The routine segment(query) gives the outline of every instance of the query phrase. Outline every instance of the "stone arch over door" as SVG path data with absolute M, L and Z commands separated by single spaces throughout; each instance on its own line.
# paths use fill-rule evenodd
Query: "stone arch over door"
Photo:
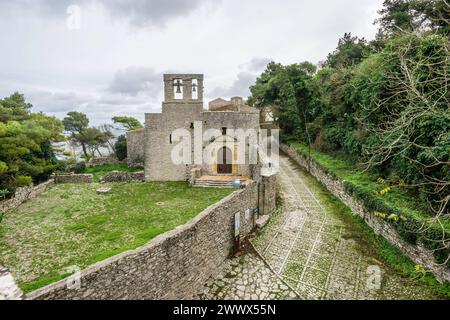
M 233 157 L 232 150 L 229 148 L 225 146 L 218 148 L 217 155 L 217 173 L 220 174 L 232 174 L 233 172 L 233 160 L 232 162 Z

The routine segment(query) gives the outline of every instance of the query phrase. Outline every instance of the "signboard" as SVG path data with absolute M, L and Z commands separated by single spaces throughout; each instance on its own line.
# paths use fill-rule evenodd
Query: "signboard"
M 235 237 L 239 236 L 240 232 L 240 213 L 238 212 L 236 213 L 235 214 Z
M 248 221 L 250 218 L 250 209 L 247 209 L 245 212 L 245 219 Z

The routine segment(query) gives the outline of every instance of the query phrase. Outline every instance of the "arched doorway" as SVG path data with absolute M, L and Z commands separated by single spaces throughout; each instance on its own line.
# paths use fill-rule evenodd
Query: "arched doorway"
M 232 153 L 230 149 L 226 147 L 223 147 L 218 150 L 217 159 L 217 173 L 220 174 L 232 174 Z

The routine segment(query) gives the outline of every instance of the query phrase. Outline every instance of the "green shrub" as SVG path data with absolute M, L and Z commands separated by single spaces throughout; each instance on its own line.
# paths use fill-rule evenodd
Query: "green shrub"
M 5 199 L 6 197 L 10 192 L 8 189 L 0 189 L 0 201 Z
M 115 148 L 117 157 L 119 161 L 121 161 L 127 158 L 127 143 L 126 136 L 124 135 L 120 135 L 122 136 L 119 136 L 117 141 L 115 144 Z
M 73 168 L 73 172 L 77 174 L 80 174 L 85 173 L 86 169 L 86 165 L 85 162 L 79 162 L 75 164 Z
M 30 186 L 32 183 L 32 178 L 29 176 L 17 176 L 15 179 L 14 185 L 15 187 L 19 187 Z

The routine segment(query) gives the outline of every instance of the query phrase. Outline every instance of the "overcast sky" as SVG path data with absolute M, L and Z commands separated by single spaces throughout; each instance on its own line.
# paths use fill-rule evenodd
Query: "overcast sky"
M 75 110 L 87 113 L 94 125 L 109 122 L 110 118 L 117 115 L 134 116 L 142 120 L 145 112 L 157 112 L 161 109 L 162 89 L 162 74 L 167 72 L 182 73 L 205 73 L 206 100 L 237 95 L 248 97 L 248 88 L 271 60 L 285 64 L 307 61 L 317 63 L 336 47 L 338 40 L 346 31 L 371 40 L 377 31 L 373 23 L 382 4 L 382 0 L 149 0 L 11 0 L 0 0 L 0 96 L 5 97 L 16 91 L 23 93 L 34 106 L 34 111 L 41 111 L 63 118 L 67 112 Z M 80 9 L 80 29 L 72 28 L 77 26 L 76 11 L 67 9 L 74 4 Z

